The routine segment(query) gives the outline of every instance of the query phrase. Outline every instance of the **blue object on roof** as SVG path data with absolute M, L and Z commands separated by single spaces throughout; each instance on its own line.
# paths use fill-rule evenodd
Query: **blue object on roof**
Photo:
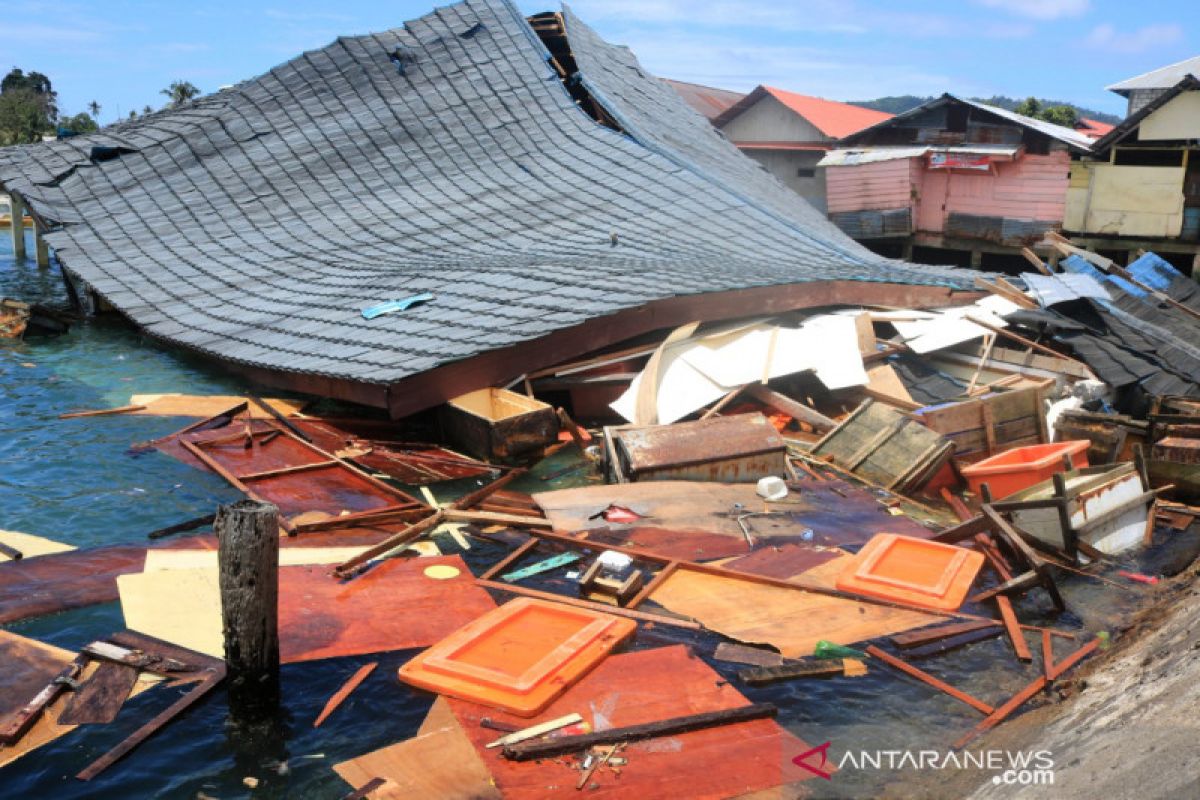
M 362 309 L 361 313 L 364 319 L 370 320 L 382 315 L 406 310 L 416 305 L 431 301 L 436 298 L 432 293 L 424 292 L 396 300 L 389 301 Z
M 1171 264 L 1152 252 L 1147 252 L 1127 267 L 1127 271 L 1138 281 L 1154 289 L 1162 291 L 1167 290 L 1174 279 L 1184 277 L 1181 273 L 1174 268 Z
M 1077 255 L 1071 255 L 1059 262 L 1060 266 L 1069 272 L 1089 275 L 1095 279 L 1103 285 L 1107 284 L 1115 286 L 1132 296 L 1142 298 L 1147 296 L 1146 292 L 1123 278 L 1105 273 L 1083 258 Z

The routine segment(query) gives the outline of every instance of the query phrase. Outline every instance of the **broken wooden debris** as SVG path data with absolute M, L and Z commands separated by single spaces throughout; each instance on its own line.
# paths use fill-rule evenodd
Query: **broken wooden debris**
M 216 517 L 216 514 L 206 514 L 178 523 L 151 531 L 147 534 L 147 538 L 152 540 L 166 537 L 178 533 L 190 531 L 213 523 Z
M 60 724 L 99 724 L 113 721 L 136 684 L 139 671 L 137 667 L 114 661 L 105 661 L 99 665 L 90 678 L 83 680 L 72 694 L 56 721 Z
M 374 670 L 378 666 L 378 662 L 373 661 L 359 667 L 351 676 L 328 700 L 312 724 L 314 728 L 319 727 Z
M 904 673 L 919 680 L 966 704 L 986 715 L 992 713 L 993 707 L 955 688 L 935 677 L 873 645 L 869 645 L 866 649 L 867 654 Z
M 582 722 L 583 718 L 580 714 L 573 712 L 566 715 L 515 731 L 511 731 L 486 745 L 487 748 L 505 747 L 529 740 L 560 729 Z
M 741 670 L 736 674 L 739 680 L 750 685 L 760 685 L 791 679 L 841 676 L 846 674 L 844 660 L 821 659 L 819 660 L 788 660 L 776 666 L 764 666 Z
M 90 780 L 105 770 L 179 715 L 203 698 L 225 678 L 225 668 L 223 664 L 217 667 L 204 670 L 204 677 L 188 692 L 131 734 L 114 748 L 97 759 L 77 774 L 77 778 L 85 781 Z
M 18 709 L 0 724 L 0 745 L 14 745 L 38 719 L 47 707 L 68 687 L 74 688 L 76 679 L 83 668 L 86 658 L 80 654 L 22 707 Z
M 636 741 L 664 736 L 676 735 L 706 728 L 775 717 L 779 711 L 775 705 L 768 703 L 758 703 L 731 709 L 701 713 L 643 724 L 623 727 L 573 736 L 565 736 L 542 742 L 527 742 L 504 747 L 503 754 L 506 758 L 518 761 L 548 758 L 583 751 L 590 747 Z

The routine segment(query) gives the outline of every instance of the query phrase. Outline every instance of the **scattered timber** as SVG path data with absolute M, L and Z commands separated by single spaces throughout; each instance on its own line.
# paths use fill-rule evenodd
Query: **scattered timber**
M 521 743 L 503 748 L 505 758 L 518 761 L 547 758 L 583 751 L 591 747 L 635 741 L 690 732 L 701 729 L 767 718 L 774 718 L 777 714 L 777 707 L 768 703 L 759 703 L 731 709 L 684 716 L 646 724 L 615 728 L 594 733 L 562 737 L 543 742 Z

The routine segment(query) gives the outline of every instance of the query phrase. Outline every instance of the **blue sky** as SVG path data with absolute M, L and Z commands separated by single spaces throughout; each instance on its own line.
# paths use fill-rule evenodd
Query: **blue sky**
M 891 94 L 1035 95 L 1063 99 L 1114 113 L 1123 112 L 1123 100 L 1103 90 L 1104 85 L 1200 53 L 1200 1 L 1175 0 L 1135 3 L 1101 0 L 800 0 L 779 3 L 766 0 L 577 0 L 571 7 L 609 40 L 631 46 L 648 70 L 662 76 L 742 90 L 760 83 L 835 99 L 862 99 Z M 15 0 L 0 15 L 0 69 L 15 66 L 46 73 L 52 79 L 64 111 L 75 114 L 93 99 L 102 104 L 101 120 L 166 102 L 158 91 L 175 79 L 189 80 L 206 92 L 256 75 L 306 49 L 321 47 L 337 36 L 390 28 L 430 10 L 434 0 L 375 1 L 245 0 L 238 2 L 137 2 L 130 0 L 91 2 Z M 517 0 L 526 13 L 558 8 L 551 2 Z

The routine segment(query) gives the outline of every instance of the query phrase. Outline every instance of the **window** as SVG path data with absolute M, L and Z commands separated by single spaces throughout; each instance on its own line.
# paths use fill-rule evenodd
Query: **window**
M 797 169 L 796 176 L 800 178 L 814 178 L 816 174 L 815 168 L 809 167 L 801 167 Z

